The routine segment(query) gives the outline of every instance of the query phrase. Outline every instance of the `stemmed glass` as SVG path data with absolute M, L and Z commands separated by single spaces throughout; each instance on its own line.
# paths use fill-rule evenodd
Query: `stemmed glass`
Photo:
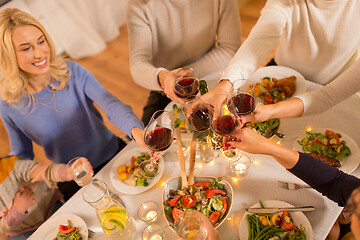
M 184 99 L 188 101 L 194 100 L 199 91 L 199 82 L 198 78 L 195 74 L 192 69 L 182 68 L 176 73 L 175 80 L 175 82 L 174 91 L 177 96 Z
M 223 137 L 228 137 L 232 135 L 237 129 L 240 125 L 239 118 L 234 114 L 235 110 L 233 105 L 229 104 L 229 97 L 224 94 L 218 94 L 213 97 L 211 102 L 214 104 L 214 109 L 213 118 L 211 126 L 212 130 L 217 134 Z M 238 149 L 229 148 L 225 146 L 221 150 L 222 153 L 226 162 L 231 163 L 237 161 L 241 156 L 241 155 Z
M 145 134 L 144 139 L 145 143 L 149 149 L 156 152 L 160 152 L 164 151 L 169 148 L 173 140 L 173 124 L 170 111 L 158 110 L 153 115 L 150 120 L 150 121 L 145 130 Z M 144 161 L 139 165 L 140 171 L 144 176 L 149 177 L 154 177 L 158 168 L 158 164 L 151 160 L 147 160 L 149 161 Z
M 255 84 L 250 80 L 244 79 L 239 79 L 234 81 L 233 85 L 235 90 L 231 97 L 229 101 L 229 105 L 231 110 L 233 114 L 238 116 L 240 120 L 240 125 L 245 124 L 241 120 L 242 117 L 247 115 L 253 112 L 255 108 L 255 87 L 254 89 Z M 238 150 L 240 157 L 237 157 L 237 159 L 233 159 L 236 164 L 232 164 L 233 168 L 232 167 L 233 171 L 238 175 L 242 175 L 246 172 L 250 162 L 249 158 L 245 155 L 241 154 L 239 150 Z M 240 158 L 243 158 L 241 163 L 237 162 Z
M 234 88 L 235 90 L 230 100 L 230 104 L 235 111 L 234 114 L 238 115 L 240 117 L 247 115 L 253 112 L 255 108 L 255 92 L 254 83 L 250 80 L 239 79 L 234 82 Z
M 200 99 L 199 99 L 196 104 L 192 109 L 192 110 L 187 119 L 188 123 L 188 126 L 194 130 L 201 132 L 205 131 L 209 129 L 213 118 L 213 108 L 211 105 L 204 102 Z

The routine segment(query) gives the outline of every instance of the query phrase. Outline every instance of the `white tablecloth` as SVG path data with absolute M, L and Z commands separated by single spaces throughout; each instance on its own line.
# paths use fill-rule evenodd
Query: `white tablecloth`
M 289 191 L 278 187 L 277 182 L 279 180 L 301 183 L 303 182 L 287 171 L 271 157 L 263 155 L 250 155 L 252 163 L 247 175 L 236 182 L 226 176 L 228 165 L 220 160 L 216 160 L 214 165 L 206 164 L 201 168 L 196 168 L 195 175 L 212 176 L 224 176 L 224 179 L 231 183 L 234 191 L 233 204 L 229 217 L 218 229 L 222 239 L 239 239 L 239 225 L 246 208 L 251 206 L 259 200 L 268 200 L 272 199 L 285 201 L 294 205 L 315 205 L 315 211 L 305 213 L 312 226 L 315 240 L 320 240 L 325 238 L 342 209 L 336 204 L 312 189 L 304 189 L 293 191 Z M 294 140 L 309 127 L 314 127 L 336 129 L 348 134 L 358 143 L 360 142 L 360 128 L 355 125 L 360 122 L 360 97 L 355 95 L 325 113 L 310 117 L 295 119 L 281 119 L 280 131 L 287 135 L 281 143 L 288 147 L 292 147 Z M 164 156 L 165 160 L 165 168 L 163 176 L 155 186 L 145 192 L 135 195 L 119 194 L 124 202 L 128 211 L 134 218 L 136 222 L 137 233 L 135 239 L 141 239 L 141 234 L 146 226 L 137 216 L 137 209 L 144 202 L 148 200 L 154 200 L 161 206 L 162 202 L 163 186 L 168 179 L 180 175 L 175 144 Z M 72 213 L 82 217 L 89 228 L 97 233 L 92 239 L 106 239 L 95 214 L 95 210 L 82 199 L 82 189 L 66 203 L 54 214 Z M 97 174 L 96 178 L 104 180 L 112 191 L 116 192 L 109 179 L 109 173 L 113 162 L 126 151 L 137 146 L 133 141 Z M 167 239 L 180 239 L 170 230 L 163 217 L 157 223 L 165 227 Z M 359 177 L 359 168 L 353 174 Z M 309 90 L 313 89 L 310 84 Z

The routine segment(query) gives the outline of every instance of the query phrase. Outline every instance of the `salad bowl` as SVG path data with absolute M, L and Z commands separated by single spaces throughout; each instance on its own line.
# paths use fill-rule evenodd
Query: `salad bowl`
M 233 198 L 233 190 L 230 184 L 226 181 L 222 179 L 222 180 L 217 182 L 223 185 L 224 185 L 224 191 L 229 194 L 227 194 L 227 206 L 225 212 L 221 217 L 217 223 L 214 226 L 216 230 L 226 219 L 228 215 L 231 210 Z M 170 190 L 177 190 L 181 189 L 181 177 L 176 177 L 168 180 L 165 185 L 163 195 L 163 208 L 170 206 L 168 205 Z M 195 176 L 194 178 L 194 182 L 195 184 L 201 182 L 209 182 L 217 180 L 217 178 L 216 177 L 206 176 Z M 168 222 L 169 226 L 174 226 L 174 221 L 172 217 L 168 215 L 164 212 L 165 218 Z M 170 228 L 174 231 L 173 227 Z

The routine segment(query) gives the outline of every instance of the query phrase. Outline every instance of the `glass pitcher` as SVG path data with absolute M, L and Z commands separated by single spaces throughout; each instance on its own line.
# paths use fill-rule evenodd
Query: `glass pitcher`
M 102 228 L 105 234 L 111 239 L 121 239 L 132 240 L 136 233 L 136 227 L 135 223 L 133 219 L 122 205 L 113 199 L 110 195 L 107 187 L 105 183 L 101 181 L 97 180 L 93 180 L 91 183 L 84 187 L 83 192 L 83 199 L 90 205 L 96 209 L 96 213 L 99 220 Z

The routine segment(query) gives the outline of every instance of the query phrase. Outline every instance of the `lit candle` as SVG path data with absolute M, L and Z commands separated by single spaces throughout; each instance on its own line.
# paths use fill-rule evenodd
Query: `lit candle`
M 157 217 L 157 212 L 153 210 L 151 211 L 149 211 L 146 215 L 146 220 L 149 221 L 154 221 Z
M 238 175 L 244 175 L 247 171 L 247 166 L 243 163 L 239 163 L 235 165 L 235 173 Z
M 154 235 L 153 235 L 150 240 L 162 240 L 162 236 L 161 236 L 158 234 Z

